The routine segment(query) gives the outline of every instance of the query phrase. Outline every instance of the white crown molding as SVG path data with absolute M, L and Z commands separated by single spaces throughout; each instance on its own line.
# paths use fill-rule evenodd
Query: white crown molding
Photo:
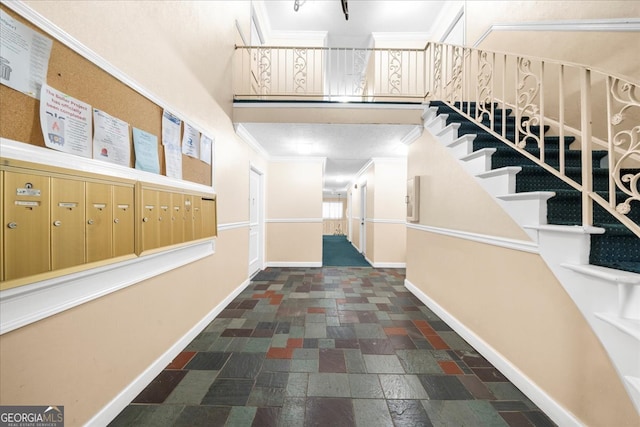
M 424 126 L 415 126 L 412 130 L 403 137 L 400 142 L 403 144 L 408 146 L 421 136 L 424 130 Z
M 216 133 L 210 128 L 192 119 L 185 117 L 175 108 L 155 94 L 149 91 L 133 79 L 82 43 L 20 0 L 15 0 L 11 1 L 3 1 L 2 4 L 17 13 L 36 26 L 56 39 L 112 76 L 150 100 L 162 108 L 170 111 L 187 122 L 200 132 L 210 137 L 214 138 Z
M 251 282 L 248 278 L 234 290 L 222 301 L 217 305 L 204 317 L 157 359 L 143 372 L 87 422 L 86 426 L 107 426 L 143 389 L 149 385 L 153 380 L 180 352 L 222 312 L 228 304 L 232 302 Z
M 265 149 L 253 136 L 246 128 L 242 123 L 235 123 L 234 126 L 237 135 L 246 143 L 259 154 L 266 158 L 268 160 L 270 160 L 270 155 Z
M 512 239 L 457 230 L 447 229 L 418 224 L 406 223 L 407 228 L 421 231 L 443 235 L 450 237 L 463 239 L 491 245 L 530 253 L 539 254 L 539 249 L 537 244 L 533 242 Z
M 562 426 L 573 426 L 578 427 L 583 425 L 578 419 L 549 395 L 527 376 L 521 370 L 472 330 L 426 294 L 409 280 L 405 278 L 405 287 L 412 293 L 474 348 L 503 374 L 517 387 L 550 417 L 553 421 Z
M 241 228 L 249 227 L 250 225 L 249 221 L 242 221 L 244 222 L 239 222 L 220 224 L 218 226 L 218 232 L 223 231 L 231 230 Z
M 188 181 L 179 180 L 165 176 L 118 165 L 94 159 L 86 158 L 46 148 L 20 142 L 0 137 L 0 152 L 2 158 L 18 160 L 50 166 L 54 166 L 63 168 L 121 178 L 174 187 L 187 190 L 210 193 L 214 191 L 212 187 Z
M 620 19 L 596 19 L 574 20 L 548 21 L 512 23 L 493 24 L 485 31 L 473 45 L 473 47 L 478 47 L 491 32 L 496 31 L 550 31 L 573 32 L 640 32 L 640 18 L 624 18 Z
M 458 23 L 459 21 L 464 15 L 466 4 L 465 2 L 460 8 L 443 34 L 440 39 L 440 43 L 444 43 L 444 42 L 451 33 Z M 466 26 L 463 27 L 464 34 L 464 38 L 466 38 Z
M 266 219 L 265 222 L 268 223 L 321 223 L 323 222 L 323 218 L 273 218 L 271 219 Z
M 0 335 L 98 298 L 206 257 L 215 253 L 215 239 L 193 244 L 108 265 L 0 291 Z

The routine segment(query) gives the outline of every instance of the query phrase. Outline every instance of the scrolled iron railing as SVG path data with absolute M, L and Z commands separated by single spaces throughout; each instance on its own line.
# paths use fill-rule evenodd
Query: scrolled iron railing
M 592 226 L 594 203 L 601 206 L 640 238 L 640 226 L 627 215 L 634 209 L 640 209 L 640 174 L 632 171 L 640 168 L 640 83 L 577 64 L 507 54 L 466 47 L 429 42 L 423 49 L 406 49 L 240 46 L 236 47 L 234 96 L 236 100 L 301 100 L 379 102 L 390 101 L 413 102 L 443 101 L 472 121 L 582 193 L 582 224 Z M 599 194 L 593 190 L 592 159 L 590 154 L 593 149 L 608 150 L 606 165 L 610 171 L 607 193 Z M 566 174 L 565 148 L 581 150 L 582 175 L 579 181 Z M 545 135 L 559 135 L 559 164 L 553 167 L 545 158 Z M 515 145 L 507 137 L 507 114 L 495 115 L 497 109 L 510 110 L 515 118 Z M 537 144 L 539 154 L 535 155 L 526 150 L 522 141 Z M 576 140 L 567 148 L 565 136 L 573 136 Z

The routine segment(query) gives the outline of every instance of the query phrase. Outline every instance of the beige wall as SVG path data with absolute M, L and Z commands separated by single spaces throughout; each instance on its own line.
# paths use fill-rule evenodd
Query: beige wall
M 301 160 L 274 160 L 269 163 L 266 187 L 266 243 L 266 262 L 322 263 L 322 240 L 323 158 Z
M 67 426 L 83 425 L 99 411 L 247 279 L 248 261 L 248 229 L 238 228 L 219 232 L 214 255 L 0 336 L 0 404 L 38 404 L 51 401 L 65 406 Z M 230 66 L 236 34 L 235 19 L 248 26 L 249 2 L 184 2 L 178 8 L 174 2 L 92 2 L 28 1 L 28 5 L 121 70 L 142 86 L 162 99 L 182 118 L 196 122 L 215 137 L 215 188 L 218 195 L 218 220 L 220 225 L 248 221 L 248 174 L 250 162 L 266 170 L 266 163 L 236 137 L 230 119 L 232 95 Z M 202 51 L 216 52 L 216 55 L 202 55 Z M 175 25 L 175 21 L 192 23 L 188 25 Z
M 607 355 L 585 320 L 539 255 L 443 235 L 426 230 L 407 229 L 407 279 L 506 359 L 553 399 L 587 425 L 600 426 L 611 425 L 630 426 L 637 422 L 637 415 Z M 408 176 L 427 176 L 421 183 L 421 201 L 420 224 L 445 229 L 523 240 L 527 239 L 523 231 L 501 211 L 496 202 L 460 168 L 450 155 L 427 132 L 410 146 Z
M 361 250 L 360 243 L 360 224 L 362 216 L 361 207 L 361 187 L 366 184 L 367 207 L 365 220 L 366 234 L 366 241 L 365 254 L 367 259 L 374 264 L 401 264 L 405 262 L 405 227 L 406 207 L 405 203 L 407 170 L 406 159 L 394 159 L 376 158 L 356 179 L 358 189 L 352 186 L 350 190 L 352 201 L 352 211 L 350 220 L 352 225 L 352 233 L 351 240 L 355 247 Z
M 586 32 L 494 31 L 478 46 L 483 49 L 514 53 L 523 55 L 548 58 L 584 64 L 636 79 L 640 79 L 640 71 L 637 66 L 637 47 L 640 43 L 640 32 Z M 580 2 L 578 7 L 575 1 L 466 1 L 466 23 L 467 45 L 474 45 L 492 24 L 516 24 L 520 23 L 635 18 L 640 17 L 640 1 L 615 1 L 601 0 Z

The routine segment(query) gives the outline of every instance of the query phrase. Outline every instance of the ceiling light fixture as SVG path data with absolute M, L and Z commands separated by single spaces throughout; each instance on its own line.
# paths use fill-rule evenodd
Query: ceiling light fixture
M 305 0 L 294 0 L 294 11 L 298 11 L 301 5 L 302 5 L 307 1 Z
M 349 17 L 349 14 L 347 0 L 341 0 L 342 8 L 346 20 L 348 21 Z

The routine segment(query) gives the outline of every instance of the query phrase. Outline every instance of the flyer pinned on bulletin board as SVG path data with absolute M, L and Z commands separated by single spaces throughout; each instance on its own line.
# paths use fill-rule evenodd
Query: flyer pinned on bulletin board
M 67 153 L 92 158 L 92 110 L 90 105 L 63 93 L 43 83 L 41 90 L 40 115 L 41 127 L 46 147 Z

